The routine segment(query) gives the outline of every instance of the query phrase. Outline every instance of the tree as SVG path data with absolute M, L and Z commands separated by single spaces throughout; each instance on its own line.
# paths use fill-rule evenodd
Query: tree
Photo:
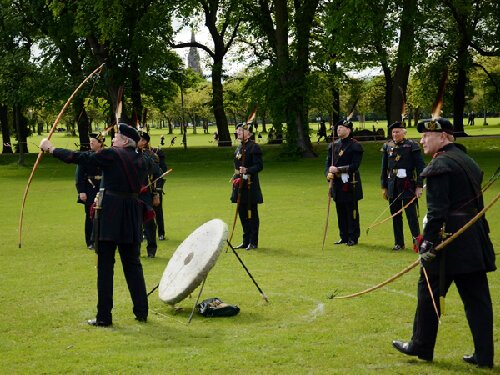
M 184 48 L 195 47 L 203 50 L 209 55 L 212 60 L 211 70 L 212 86 L 212 106 L 214 115 L 218 130 L 219 140 L 219 146 L 231 146 L 232 143 L 228 128 L 228 123 L 224 108 L 224 90 L 222 81 L 224 69 L 224 60 L 226 55 L 233 44 L 241 22 L 241 17 L 239 9 L 240 1 L 236 0 L 198 0 L 200 1 L 183 2 L 180 11 L 185 18 L 202 12 L 204 16 L 204 22 L 211 36 L 213 44 L 213 48 L 194 41 L 184 43 L 172 44 L 173 48 Z
M 68 4 L 76 7 L 76 23 L 75 28 L 80 36 L 85 37 L 98 64 L 106 62 L 106 72 L 104 79 L 113 110 L 117 107 L 118 97 L 118 87 L 123 86 L 125 90 L 125 98 L 129 97 L 131 101 L 123 100 L 125 104 L 131 103 L 131 110 L 124 105 L 123 116 L 124 120 L 138 124 L 142 123 L 143 107 L 141 94 L 143 90 L 142 83 L 147 75 L 153 77 L 159 72 L 157 77 L 160 85 L 166 77 L 165 71 L 174 71 L 178 68 L 179 58 L 165 47 L 172 33 L 170 18 L 172 11 L 170 2 L 164 1 L 148 1 L 140 2 L 132 0 L 120 1 L 92 0 L 82 0 Z M 65 1 L 54 1 L 56 9 L 67 6 Z M 159 65 L 163 65 L 161 69 L 156 69 Z
M 246 3 L 249 15 L 248 22 L 252 31 L 252 36 L 248 36 L 248 43 L 256 48 L 264 42 L 268 50 L 259 53 L 271 61 L 269 86 L 270 94 L 268 98 L 271 115 L 274 123 L 280 125 L 284 120 L 287 124 L 287 145 L 292 153 L 299 153 L 307 158 L 315 156 L 309 136 L 309 126 L 307 118 L 308 108 L 308 99 L 307 76 L 310 70 L 309 59 L 309 52 L 311 32 L 319 0 L 306 0 L 290 3 L 285 0 L 260 0 L 256 3 Z
M 452 45 L 456 52 L 455 57 L 456 80 L 453 89 L 454 94 L 453 103 L 453 120 L 455 135 L 464 135 L 463 118 L 465 103 L 465 95 L 469 72 L 472 68 L 473 64 L 473 57 L 471 53 L 472 48 L 476 51 L 478 55 L 489 56 L 500 56 L 500 41 L 498 37 L 500 30 L 498 20 L 500 16 L 500 5 L 498 1 L 488 0 L 483 1 L 463 0 L 443 0 L 444 5 L 449 9 L 455 22 L 453 32 L 448 36 Z
M 399 2 L 388 0 L 351 0 L 349 1 L 333 1 L 328 8 L 329 20 L 327 28 L 332 36 L 331 40 L 333 51 L 344 66 L 358 70 L 380 66 L 385 80 L 385 99 L 386 113 L 388 124 L 401 120 L 401 112 L 403 99 L 406 93 L 410 70 L 415 58 L 415 45 L 416 37 L 415 32 L 419 27 L 421 21 L 417 5 L 417 0 L 406 0 Z
M 24 153 L 28 152 L 27 139 L 29 134 L 28 121 L 25 115 L 26 109 L 33 103 L 35 95 L 33 89 L 37 78 L 36 67 L 30 59 L 31 51 L 36 34 L 31 24 L 24 22 L 22 7 L 20 3 L 0 0 L 0 41 L 0 103 L 3 107 L 0 118 L 2 125 L 2 131 L 4 143 L 10 143 L 9 129 L 8 108 L 12 108 L 12 123 L 16 133 L 17 142 L 16 149 L 19 154 L 19 164 L 24 164 Z M 9 147 L 4 146 L 4 151 L 9 152 Z

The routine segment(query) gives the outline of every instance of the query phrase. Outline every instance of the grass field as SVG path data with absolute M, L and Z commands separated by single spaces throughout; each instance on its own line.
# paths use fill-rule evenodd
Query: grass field
M 340 374 L 348 373 L 421 374 L 475 373 L 476 369 L 462 362 L 461 356 L 472 351 L 472 341 L 461 302 L 455 287 L 449 292 L 432 365 L 400 354 L 391 347 L 392 339 L 410 339 L 416 302 L 417 270 L 413 271 L 382 289 L 360 298 L 349 300 L 332 300 L 327 297 L 335 291 L 343 295 L 364 289 L 390 277 L 417 258 L 412 251 L 392 252 L 393 239 L 390 222 L 372 229 L 367 236 L 364 231 L 387 207 L 379 189 L 380 143 L 366 143 L 361 172 L 365 197 L 360 203 L 362 234 L 359 245 L 351 248 L 332 245 L 338 238 L 334 205 L 331 213 L 327 245 L 321 250 L 327 203 L 327 186 L 322 173 L 327 144 L 315 145 L 319 158 L 292 161 L 281 159 L 279 146 L 263 145 L 265 168 L 260 177 L 265 203 L 260 207 L 261 225 L 260 249 L 239 254 L 269 299 L 267 305 L 231 252 L 223 252 L 205 284 L 202 298 L 218 297 L 241 308 L 240 314 L 231 318 L 209 319 L 195 316 L 191 324 L 186 323 L 196 296 L 178 303 L 179 311 L 160 302 L 155 292 L 150 297 L 150 318 L 147 324 L 135 323 L 130 299 L 118 256 L 115 271 L 114 327 L 110 329 L 97 329 L 86 325 L 86 319 L 94 317 L 96 300 L 95 255 L 86 249 L 83 234 L 83 207 L 77 204 L 73 179 L 74 168 L 45 155 L 32 183 L 26 206 L 22 248 L 18 249 L 18 223 L 22 195 L 31 167 L 18 167 L 16 156 L 0 156 L 0 201 L 3 214 L 0 218 L 0 314 L 0 367 L 5 374 L 163 374 L 205 372 L 253 374 Z M 178 146 L 165 148 L 168 164 L 174 170 L 167 180 L 165 203 L 167 241 L 159 243 L 157 259 L 142 258 L 148 291 L 157 285 L 172 253 L 195 228 L 213 218 L 219 218 L 231 225 L 235 207 L 229 201 L 233 149 L 220 149 L 208 143 L 211 135 L 189 135 L 188 144 L 206 146 L 183 149 Z M 468 138 L 462 140 L 489 178 L 498 167 L 500 142 L 499 138 Z M 499 272 L 489 274 L 495 316 L 496 374 L 500 366 L 500 285 Z M 497 252 L 500 247 L 500 210 L 497 204 L 487 215 L 492 231 L 491 236 Z M 74 147 L 72 138 L 57 133 L 55 141 L 59 146 Z M 485 193 L 485 202 L 489 202 L 500 190 L 498 182 Z M 233 243 L 238 244 L 242 231 L 238 222 Z M 421 216 L 426 213 L 424 198 L 420 205 Z M 32 165 L 36 155 L 27 156 L 27 164 Z M 405 235 L 409 244 L 409 231 L 405 224 Z M 153 130 L 154 137 L 159 137 L 161 130 Z

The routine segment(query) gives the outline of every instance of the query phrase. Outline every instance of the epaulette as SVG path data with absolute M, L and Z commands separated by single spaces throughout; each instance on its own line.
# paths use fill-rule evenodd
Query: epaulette
M 390 147 L 394 148 L 395 146 L 395 144 L 393 140 L 391 140 L 386 142 L 382 145 L 382 146 L 380 150 L 380 152 L 385 152 Z

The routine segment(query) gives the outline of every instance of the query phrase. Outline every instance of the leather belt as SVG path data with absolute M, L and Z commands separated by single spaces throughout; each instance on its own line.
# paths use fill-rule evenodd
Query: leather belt
M 120 192 L 105 190 L 105 194 L 108 195 L 123 198 L 137 199 L 138 197 L 138 193 Z

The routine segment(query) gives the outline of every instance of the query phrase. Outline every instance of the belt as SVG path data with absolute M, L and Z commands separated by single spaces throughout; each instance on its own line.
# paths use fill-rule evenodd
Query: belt
M 397 175 L 399 169 L 406 169 L 404 168 L 400 168 L 398 169 L 391 169 L 390 168 L 389 173 L 396 175 Z
M 453 211 L 449 212 L 448 216 L 473 216 L 477 214 L 479 210 L 475 209 L 470 209 L 468 210 L 461 210 Z
M 123 198 L 137 199 L 138 197 L 138 193 L 120 192 L 105 190 L 105 194 L 108 195 Z
M 102 176 L 100 175 L 96 175 L 98 176 L 88 176 L 89 179 L 100 180 L 102 179 Z

